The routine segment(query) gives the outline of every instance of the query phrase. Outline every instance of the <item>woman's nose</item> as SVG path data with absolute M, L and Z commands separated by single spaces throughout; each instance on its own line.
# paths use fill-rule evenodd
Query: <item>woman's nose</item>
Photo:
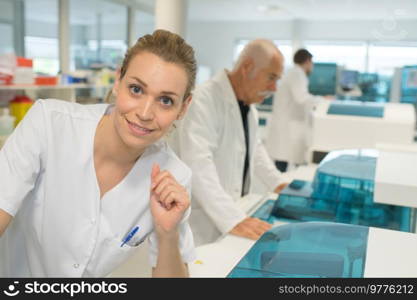
M 148 121 L 153 119 L 154 117 L 154 102 L 152 98 L 151 97 L 147 97 L 144 99 L 142 99 L 141 104 L 137 109 L 136 112 L 136 114 L 140 120 L 144 121 Z

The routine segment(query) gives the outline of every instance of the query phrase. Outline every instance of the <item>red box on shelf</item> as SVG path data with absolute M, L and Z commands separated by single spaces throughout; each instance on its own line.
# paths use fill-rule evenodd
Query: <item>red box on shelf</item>
M 0 73 L 0 85 L 11 85 L 13 80 L 13 76 L 6 74 Z
M 16 57 L 16 61 L 17 67 L 27 67 L 32 68 L 33 66 L 33 61 L 32 59 L 28 59 L 23 57 Z
M 58 77 L 54 76 L 43 76 L 41 77 L 35 77 L 35 85 L 57 85 L 58 83 Z

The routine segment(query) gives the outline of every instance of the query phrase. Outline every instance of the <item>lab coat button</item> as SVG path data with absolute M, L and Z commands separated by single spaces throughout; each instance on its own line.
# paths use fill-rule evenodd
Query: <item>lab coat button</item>
M 74 268 L 78 268 L 79 266 L 78 262 L 77 264 L 76 262 L 73 266 Z

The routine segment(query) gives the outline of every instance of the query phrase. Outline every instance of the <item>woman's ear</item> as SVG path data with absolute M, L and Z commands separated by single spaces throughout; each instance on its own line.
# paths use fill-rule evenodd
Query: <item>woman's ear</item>
M 177 117 L 177 120 L 181 120 L 185 115 L 192 101 L 192 95 L 190 95 L 183 101 L 181 110 Z

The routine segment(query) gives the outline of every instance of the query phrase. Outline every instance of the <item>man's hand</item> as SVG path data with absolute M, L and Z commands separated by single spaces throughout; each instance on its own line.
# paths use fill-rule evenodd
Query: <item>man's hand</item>
M 230 232 L 232 234 L 239 236 L 244 237 L 255 240 L 259 239 L 259 237 L 267 231 L 272 228 L 272 225 L 268 223 L 256 218 L 248 217 L 234 227 Z
M 289 183 L 283 183 L 279 185 L 274 189 L 274 193 L 278 193 L 277 194 L 281 192 L 288 184 Z

